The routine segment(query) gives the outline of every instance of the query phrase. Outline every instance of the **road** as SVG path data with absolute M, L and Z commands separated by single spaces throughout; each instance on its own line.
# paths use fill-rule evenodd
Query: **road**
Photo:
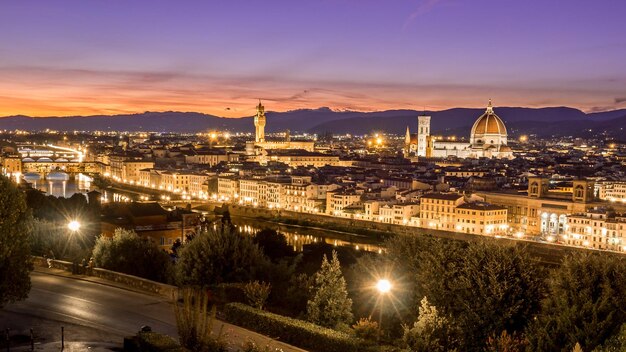
M 35 271 L 31 274 L 32 288 L 27 300 L 7 305 L 0 311 L 0 328 L 10 328 L 13 334 L 28 335 L 30 327 L 34 329 L 37 341 L 43 344 L 60 341 L 61 326 L 65 326 L 65 341 L 86 341 L 111 344 L 121 346 L 124 336 L 134 335 L 144 324 L 149 326 L 155 331 L 177 337 L 173 307 L 170 300 L 157 296 L 135 292 L 103 284 Z M 248 339 L 264 345 L 271 341 L 268 338 L 241 328 L 219 322 L 214 328 L 226 333 L 227 340 L 232 343 L 231 349 L 235 349 Z M 281 348 L 285 351 L 303 351 L 275 341 L 270 346 Z

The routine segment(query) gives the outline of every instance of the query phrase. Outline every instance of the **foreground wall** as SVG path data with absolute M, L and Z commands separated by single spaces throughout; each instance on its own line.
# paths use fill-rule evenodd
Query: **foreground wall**
M 178 289 L 176 286 L 169 285 L 121 273 L 99 268 L 94 268 L 85 273 L 91 276 L 96 277 L 121 284 L 135 290 L 145 292 L 151 293 L 162 296 L 166 298 L 171 299 Z M 51 263 L 52 268 L 72 272 L 73 264 L 70 262 L 58 260 L 52 260 Z M 40 267 L 48 267 L 47 259 L 40 257 L 33 257 L 34 265 Z M 81 267 L 80 269 L 86 270 Z

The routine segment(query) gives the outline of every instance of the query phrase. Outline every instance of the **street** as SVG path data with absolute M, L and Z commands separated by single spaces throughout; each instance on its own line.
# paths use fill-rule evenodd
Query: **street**
M 121 347 L 124 336 L 134 335 L 144 324 L 150 326 L 153 331 L 167 334 L 177 339 L 175 319 L 172 304 L 169 300 L 161 297 L 130 291 L 120 288 L 72 278 L 34 271 L 31 275 L 32 287 L 27 300 L 7 305 L 0 311 L 0 329 L 10 328 L 11 334 L 29 336 L 32 327 L 38 344 L 57 343 L 61 338 L 61 326 L 65 326 L 65 342 L 93 342 Z M 249 339 L 263 345 L 270 342 L 269 338 L 232 325 L 219 322 L 213 327 L 216 332 L 222 329 L 233 350 Z M 270 345 L 288 351 L 302 351 L 296 348 L 274 341 Z

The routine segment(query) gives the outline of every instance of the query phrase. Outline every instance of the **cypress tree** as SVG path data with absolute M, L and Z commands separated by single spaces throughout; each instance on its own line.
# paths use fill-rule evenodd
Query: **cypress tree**
M 321 267 L 314 277 L 314 286 L 312 292 L 312 296 L 307 303 L 307 317 L 309 321 L 319 325 L 331 328 L 338 328 L 347 325 L 352 321 L 353 317 L 351 309 L 352 301 L 348 296 L 347 287 L 346 282 L 342 274 L 336 251 L 333 251 L 331 261 L 324 255 Z

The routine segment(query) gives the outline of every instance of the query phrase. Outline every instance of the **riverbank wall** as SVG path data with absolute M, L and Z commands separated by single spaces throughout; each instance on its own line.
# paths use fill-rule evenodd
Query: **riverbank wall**
M 578 248 L 555 244 L 509 238 L 503 237 L 499 238 L 417 227 L 330 216 L 325 214 L 316 214 L 304 213 L 282 210 L 275 210 L 231 204 L 209 203 L 208 210 L 220 216 L 227 209 L 231 217 L 240 217 L 273 222 L 293 226 L 311 227 L 358 234 L 370 239 L 375 242 L 382 244 L 386 238 L 396 235 L 431 236 L 453 240 L 470 241 L 480 241 L 495 242 L 509 246 L 525 246 L 536 259 L 549 266 L 558 266 L 567 254 L 577 251 L 589 251 L 589 249 Z

